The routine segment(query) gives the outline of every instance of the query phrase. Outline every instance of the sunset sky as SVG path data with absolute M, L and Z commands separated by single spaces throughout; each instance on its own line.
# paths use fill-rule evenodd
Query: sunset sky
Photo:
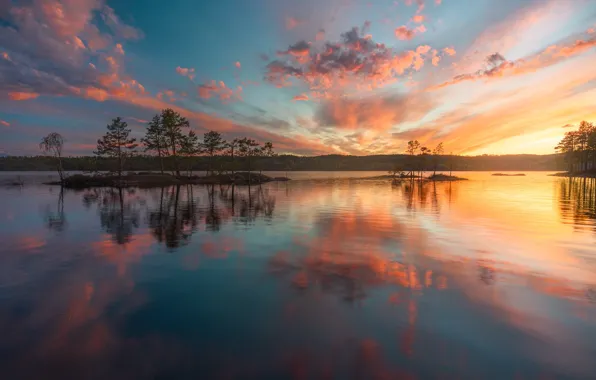
M 466 154 L 551 153 L 569 124 L 596 120 L 596 0 L 249 0 L 164 0 L 0 0 L 0 154 L 37 154 L 40 137 L 55 130 L 65 136 L 67 155 L 92 154 L 96 141 L 112 118 L 121 115 L 140 138 L 146 122 L 162 108 L 173 108 L 188 118 L 194 131 L 218 130 L 227 138 L 243 136 L 272 141 L 278 153 L 315 154 L 387 154 L 403 152 L 407 141 L 414 138 L 431 147 L 442 141 L 447 152 Z

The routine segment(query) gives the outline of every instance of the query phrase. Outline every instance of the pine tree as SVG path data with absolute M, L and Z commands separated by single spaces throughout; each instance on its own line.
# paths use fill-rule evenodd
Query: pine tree
M 118 118 L 113 119 L 111 124 L 107 125 L 108 132 L 103 137 L 97 141 L 97 149 L 94 153 L 99 156 L 104 157 L 116 158 L 118 163 L 117 174 L 118 172 L 118 177 L 122 177 L 123 167 L 126 159 L 134 154 L 134 150 L 137 146 L 135 137 L 134 139 L 129 137 L 131 130 L 127 127 L 127 123 L 123 121 L 119 116 Z
M 164 109 L 161 113 L 161 121 L 165 134 L 167 145 L 174 162 L 174 167 L 176 175 L 180 175 L 179 163 L 178 162 L 178 153 L 184 141 L 185 137 L 182 132 L 182 128 L 190 128 L 190 125 L 187 119 L 183 117 L 177 112 L 171 109 Z
M 183 156 L 189 158 L 188 162 L 188 174 L 190 177 L 192 170 L 192 162 L 190 162 L 190 158 L 196 155 L 201 153 L 202 149 L 201 150 L 201 145 L 195 132 L 191 130 L 185 137 L 183 134 L 183 138 L 181 141 L 179 153 Z
M 251 180 L 252 160 L 254 158 L 261 154 L 262 149 L 257 141 L 247 138 L 241 138 L 238 143 L 238 155 L 247 159 L 248 165 L 248 179 L 249 185 Z
M 226 147 L 226 143 L 223 139 L 220 133 L 213 131 L 209 131 L 204 134 L 202 146 L 204 151 L 209 157 L 209 172 L 213 175 L 213 165 L 215 160 L 215 156 L 219 153 Z
M 148 125 L 145 137 L 140 140 L 145 146 L 144 152 L 151 151 L 156 152 L 159 158 L 160 164 L 160 170 L 163 175 L 164 169 L 163 157 L 168 155 L 167 143 L 166 138 L 165 130 L 159 114 L 156 114 L 153 118 L 148 124 Z

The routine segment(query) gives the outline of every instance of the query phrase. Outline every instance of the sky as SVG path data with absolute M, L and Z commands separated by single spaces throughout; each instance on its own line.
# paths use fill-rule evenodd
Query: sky
M 37 155 L 39 139 L 52 131 L 65 137 L 65 154 L 90 155 L 113 117 L 121 117 L 128 123 L 134 137 L 141 138 L 147 122 L 163 108 L 172 108 L 185 116 L 198 134 L 215 129 L 227 139 L 244 136 L 273 143 L 277 152 L 304 155 L 335 154 L 390 154 L 403 152 L 409 140 L 416 139 L 431 149 L 442 141 L 447 153 L 470 155 L 530 153 L 550 154 L 567 129 L 583 120 L 596 121 L 596 0 L 250 0 L 174 0 L 0 0 L 0 153 L 15 155 Z

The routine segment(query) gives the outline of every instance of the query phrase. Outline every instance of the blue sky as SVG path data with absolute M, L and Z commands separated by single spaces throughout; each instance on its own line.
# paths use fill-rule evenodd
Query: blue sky
M 316 1 L 232 0 L 213 1 L 6 0 L 0 1 L 0 151 L 10 154 L 37 154 L 37 141 L 53 130 L 65 135 L 69 155 L 90 154 L 105 125 L 117 115 L 126 119 L 137 137 L 142 136 L 145 122 L 162 109 L 171 107 L 188 117 L 198 134 L 213 129 L 227 137 L 246 136 L 273 142 L 277 151 L 301 154 L 378 154 L 402 152 L 408 140 L 414 138 L 431 147 L 442 141 L 448 151 L 461 154 L 506 153 L 550 153 L 564 132 L 563 125 L 596 120 L 594 102 L 596 75 L 592 67 L 596 48 L 596 0 L 489 1 L 439 0 L 361 1 L 353 0 Z

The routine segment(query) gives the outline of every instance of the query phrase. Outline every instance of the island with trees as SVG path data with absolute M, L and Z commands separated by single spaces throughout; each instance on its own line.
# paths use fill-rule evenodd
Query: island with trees
M 64 175 L 63 154 L 64 139 L 59 133 L 51 133 L 41 140 L 40 149 L 54 161 L 54 165 L 59 175 L 59 181 L 49 183 L 71 188 L 106 187 L 118 187 L 134 186 L 145 187 L 191 184 L 259 184 L 275 180 L 282 181 L 289 180 L 285 177 L 274 178 L 255 172 L 254 161 L 257 157 L 275 157 L 272 142 L 261 143 L 249 138 L 237 138 L 227 143 L 217 131 L 209 131 L 204 134 L 202 140 L 191 130 L 188 120 L 172 109 L 164 109 L 149 122 L 144 136 L 138 143 L 136 138 L 131 137 L 131 130 L 123 119 L 118 117 L 108 124 L 106 133 L 98 140 L 94 158 L 88 162 L 88 175 L 79 174 L 68 176 Z M 139 155 L 141 147 L 144 154 L 153 154 L 159 164 L 159 171 L 131 172 L 130 160 Z M 207 176 L 197 176 L 193 174 L 194 158 L 199 156 L 206 157 L 208 165 Z M 241 167 L 246 171 L 238 171 Z M 101 166 L 96 164 L 101 161 Z

